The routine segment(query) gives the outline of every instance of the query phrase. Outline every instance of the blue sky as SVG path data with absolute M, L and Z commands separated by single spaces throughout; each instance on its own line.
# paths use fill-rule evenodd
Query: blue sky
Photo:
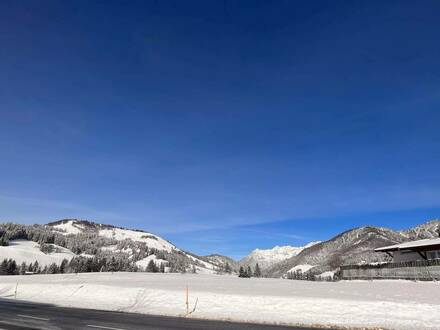
M 162 235 L 181 247 L 202 254 L 217 252 L 240 258 L 254 248 L 285 244 L 300 245 L 312 240 L 329 238 L 344 229 L 369 224 L 402 229 L 440 216 L 440 42 L 439 1 L 137 1 L 45 1 L 1 1 L 0 14 L 0 219 L 29 223 L 42 223 L 60 218 L 73 217 L 148 230 Z

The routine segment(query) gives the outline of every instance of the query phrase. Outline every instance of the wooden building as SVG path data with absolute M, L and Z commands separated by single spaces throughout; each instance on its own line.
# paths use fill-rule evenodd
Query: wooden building
M 393 263 L 416 261 L 440 259 L 440 238 L 436 238 L 434 239 L 426 239 L 414 241 L 407 242 L 379 248 L 375 248 L 375 252 L 383 252 L 388 254 L 393 257 Z

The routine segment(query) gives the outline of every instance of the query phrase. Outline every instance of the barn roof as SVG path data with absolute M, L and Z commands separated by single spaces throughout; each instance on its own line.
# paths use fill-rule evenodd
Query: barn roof
M 440 238 L 437 238 L 433 239 L 426 239 L 414 241 L 407 242 L 399 244 L 392 245 L 379 248 L 377 248 L 373 251 L 380 252 L 385 252 L 403 250 L 429 250 L 429 248 L 436 249 L 436 248 L 440 248 Z

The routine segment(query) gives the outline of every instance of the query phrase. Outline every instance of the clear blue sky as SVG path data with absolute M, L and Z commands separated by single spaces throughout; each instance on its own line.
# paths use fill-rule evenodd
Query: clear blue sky
M 144 229 L 160 234 L 183 248 L 202 254 L 214 252 L 240 257 L 256 247 L 270 247 L 277 244 L 303 244 L 311 240 L 324 239 L 351 227 L 369 224 L 403 228 L 440 216 L 440 1 L 83 1 L 9 1 L 0 2 L 0 219 L 31 223 L 73 217 Z

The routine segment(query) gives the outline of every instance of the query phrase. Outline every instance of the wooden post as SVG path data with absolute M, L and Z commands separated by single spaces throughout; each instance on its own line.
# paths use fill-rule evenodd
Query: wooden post
M 189 311 L 189 293 L 188 284 L 186 287 L 186 312 L 188 315 Z
M 14 299 L 18 298 L 17 297 L 18 281 L 16 284 L 14 296 Z

